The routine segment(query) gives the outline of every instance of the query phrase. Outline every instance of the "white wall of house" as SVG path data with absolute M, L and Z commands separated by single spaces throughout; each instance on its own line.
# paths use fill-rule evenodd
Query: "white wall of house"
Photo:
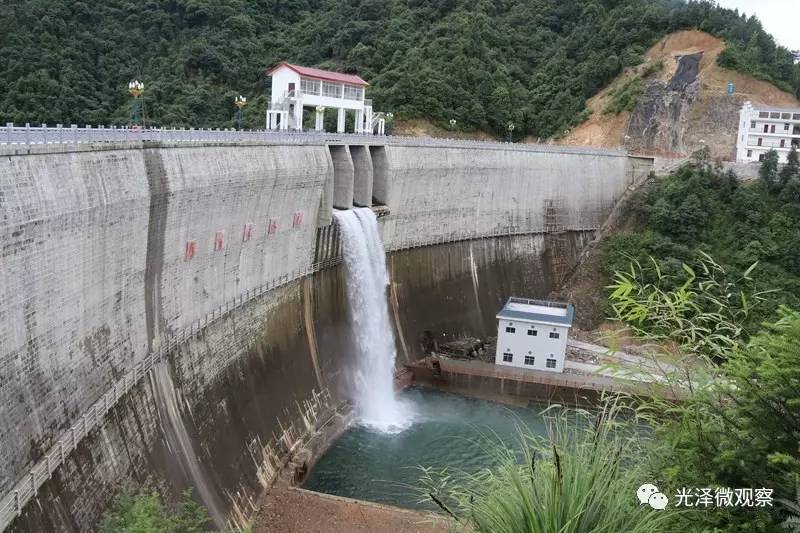
M 737 139 L 737 162 L 758 162 L 769 150 L 773 149 L 778 153 L 780 162 L 785 163 L 792 144 L 800 151 L 800 109 L 756 108 L 749 102 L 745 102 L 740 112 L 739 129 Z
M 282 67 L 277 69 L 271 74 L 272 78 L 272 83 L 271 102 L 279 102 L 284 98 L 289 88 L 290 83 L 294 83 L 295 89 L 300 89 L 300 74 L 287 67 Z
M 498 323 L 498 336 L 495 363 L 498 365 L 557 372 L 563 372 L 569 328 L 563 325 L 550 324 L 516 319 L 512 320 L 500 319 Z M 548 360 L 555 361 L 550 367 L 548 367 Z M 511 354 L 511 361 L 506 360 L 510 357 L 506 354 Z M 531 358 L 526 361 L 526 357 L 533 358 L 531 365 Z

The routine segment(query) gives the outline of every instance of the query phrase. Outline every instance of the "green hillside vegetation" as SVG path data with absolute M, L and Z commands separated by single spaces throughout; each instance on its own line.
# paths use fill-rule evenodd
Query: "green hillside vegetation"
M 664 67 L 663 61 L 658 61 L 646 66 L 642 71 L 623 83 L 617 88 L 612 91 L 610 100 L 602 112 L 605 114 L 616 114 L 626 111 L 632 111 L 638 103 L 645 90 L 645 81 L 653 75 L 662 71 Z
M 774 291 L 756 308 L 748 310 L 748 317 L 744 322 L 745 338 L 758 329 L 763 321 L 773 318 L 781 304 L 800 310 L 800 257 L 797 252 L 800 247 L 800 167 L 795 150 L 790 153 L 790 164 L 778 171 L 777 154 L 772 150 L 763 164 L 760 179 L 752 183 L 742 183 L 731 172 L 724 172 L 709 161 L 703 152 L 698 153 L 694 162 L 683 167 L 665 179 L 657 181 L 635 195 L 628 207 L 638 230 L 610 236 L 603 248 L 603 268 L 608 277 L 619 271 L 628 271 L 632 259 L 644 266 L 655 260 L 660 266 L 663 279 L 657 280 L 654 271 L 644 281 L 651 283 L 658 281 L 664 289 L 673 289 L 682 285 L 688 277 L 684 263 L 697 270 L 697 259 L 704 253 L 713 257 L 722 268 L 721 277 L 731 280 L 741 279 L 754 263 L 758 265 L 750 272 L 748 284 L 756 291 L 767 290 Z M 748 302 L 730 302 L 731 307 L 741 309 L 748 306 Z
M 280 60 L 357 73 L 369 80 L 377 110 L 393 111 L 398 118 L 426 118 L 443 127 L 454 117 L 459 128 L 484 130 L 500 135 L 509 121 L 516 123 L 515 135 L 547 137 L 562 132 L 586 115 L 584 102 L 628 67 L 640 63 L 645 49 L 669 32 L 695 27 L 725 38 L 732 46 L 720 57 L 724 65 L 750 72 L 800 95 L 800 68 L 793 65 L 788 51 L 778 47 L 757 21 L 703 1 L 686 3 L 676 0 L 331 0 L 115 0 L 100 2 L 71 0 L 15 0 L 0 10 L 0 120 L 18 123 L 128 123 L 131 105 L 125 89 L 129 79 L 140 78 L 146 85 L 146 114 L 150 124 L 168 126 L 233 127 L 234 97 L 241 93 L 249 99 L 244 118 L 247 127 L 262 127 L 269 88 L 264 69 Z

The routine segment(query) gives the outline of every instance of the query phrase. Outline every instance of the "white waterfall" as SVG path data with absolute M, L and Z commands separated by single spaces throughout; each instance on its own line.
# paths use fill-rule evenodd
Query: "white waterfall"
M 335 212 L 342 239 L 349 308 L 355 342 L 356 360 L 354 380 L 354 397 L 359 423 L 384 432 L 399 431 L 411 424 L 411 415 L 407 406 L 396 398 L 393 386 L 396 353 L 394 336 L 389 317 L 387 294 L 388 279 L 383 244 L 379 234 L 376 216 L 369 207 Z

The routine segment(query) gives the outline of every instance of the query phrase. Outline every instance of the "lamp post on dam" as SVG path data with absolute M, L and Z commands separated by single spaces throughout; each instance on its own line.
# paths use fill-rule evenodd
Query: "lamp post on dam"
M 129 82 L 128 89 L 129 93 L 133 98 L 133 106 L 132 111 L 131 124 L 134 129 L 138 129 L 144 126 L 143 113 L 143 100 L 142 98 L 144 90 L 144 85 L 141 81 L 133 80 Z
M 240 95 L 235 98 L 234 102 L 237 108 L 236 121 L 237 119 L 237 129 L 241 131 L 243 124 L 243 109 L 247 102 L 246 97 Z

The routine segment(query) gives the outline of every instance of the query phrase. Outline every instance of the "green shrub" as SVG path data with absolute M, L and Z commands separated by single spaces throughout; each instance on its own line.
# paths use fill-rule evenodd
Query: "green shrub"
M 184 491 L 180 500 L 171 505 L 164 504 L 160 489 L 150 486 L 136 489 L 128 487 L 119 490 L 114 497 L 110 508 L 103 515 L 99 530 L 104 533 L 203 533 L 210 530 L 211 521 L 205 508 L 193 499 L 191 488 Z
M 642 72 L 641 77 L 646 79 L 654 75 L 654 74 L 662 72 L 664 68 L 663 60 L 659 60 L 649 64 L 644 68 Z
M 610 100 L 604 109 L 604 114 L 618 114 L 625 111 L 632 111 L 639 102 L 644 92 L 644 82 L 641 77 L 637 76 L 627 81 L 619 88 L 612 92 Z
M 703 262 L 706 266 L 696 274 L 686 265 L 687 279 L 678 289 L 664 291 L 656 284 L 644 283 L 636 272 L 642 269 L 634 264 L 631 273 L 618 272 L 611 300 L 616 319 L 630 326 L 635 333 L 649 340 L 662 372 L 662 382 L 682 392 L 682 401 L 677 403 L 656 398 L 645 401 L 639 413 L 656 432 L 649 460 L 651 470 L 669 486 L 695 488 L 765 488 L 773 490 L 774 506 L 699 508 L 675 516 L 670 531 L 738 531 L 768 532 L 779 531 L 780 524 L 792 525 L 798 518 L 787 520 L 786 514 L 799 510 L 792 501 L 800 474 L 800 451 L 797 444 L 800 439 L 800 387 L 800 314 L 785 308 L 779 310 L 778 316 L 748 338 L 744 326 L 746 313 L 767 297 L 723 281 L 719 266 L 708 256 Z M 649 268 L 660 270 L 655 262 Z

